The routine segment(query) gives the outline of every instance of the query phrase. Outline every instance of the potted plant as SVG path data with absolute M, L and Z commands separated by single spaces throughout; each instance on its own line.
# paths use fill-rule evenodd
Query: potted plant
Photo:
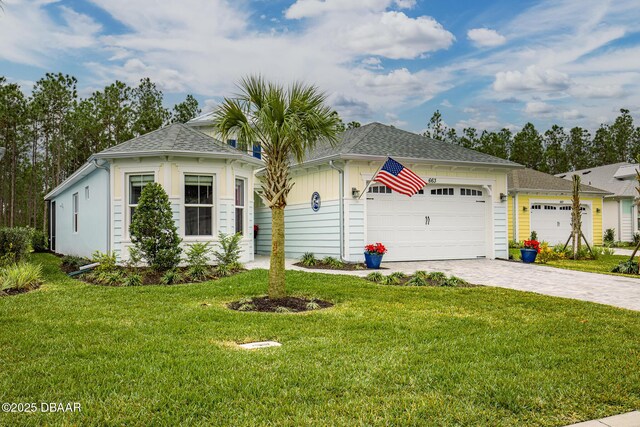
M 383 255 L 388 251 L 382 243 L 377 243 L 375 244 L 370 244 L 365 246 L 365 252 L 364 252 L 366 267 L 372 269 L 379 269 Z
M 522 261 L 526 263 L 531 263 L 535 262 L 536 257 L 540 250 L 540 243 L 536 240 L 524 240 L 524 248 L 520 249 Z

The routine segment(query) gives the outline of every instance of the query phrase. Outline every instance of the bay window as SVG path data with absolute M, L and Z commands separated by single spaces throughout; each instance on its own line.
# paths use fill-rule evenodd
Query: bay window
M 184 202 L 185 206 L 185 236 L 213 236 L 213 176 L 195 175 L 185 175 L 185 198 Z
M 245 180 L 237 178 L 235 181 L 235 232 L 237 233 L 244 234 L 245 212 Z

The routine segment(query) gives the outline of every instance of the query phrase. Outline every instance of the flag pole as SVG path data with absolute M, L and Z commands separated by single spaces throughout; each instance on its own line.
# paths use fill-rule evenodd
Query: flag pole
M 365 187 L 365 188 L 361 193 L 357 200 L 360 200 L 364 193 L 365 194 L 368 190 L 368 189 L 373 182 L 374 182 L 373 179 L 378 173 L 387 161 L 390 158 L 388 157 L 387 156 L 387 160 L 383 161 L 383 162 L 376 171 L 373 175 L 371 180 L 369 180 L 369 181 Z

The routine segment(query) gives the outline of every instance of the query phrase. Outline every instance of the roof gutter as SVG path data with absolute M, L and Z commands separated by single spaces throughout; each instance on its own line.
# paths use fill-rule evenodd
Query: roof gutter
M 161 157 L 165 156 L 182 157 L 198 157 L 216 159 L 230 159 L 242 161 L 260 166 L 264 166 L 264 162 L 256 158 L 239 153 L 212 153 L 202 152 L 184 151 L 164 150 L 162 151 L 147 151 L 110 153 L 99 153 L 91 157 L 91 159 L 95 158 L 106 159 L 132 158 L 139 157 Z
M 104 170 L 107 174 L 107 213 L 106 230 L 107 254 L 111 254 L 111 241 L 110 237 L 111 229 L 111 220 L 112 222 L 111 213 L 111 179 L 110 168 L 105 167 L 104 164 L 100 165 L 98 163 L 98 159 L 93 159 L 93 163 L 96 168 Z
M 340 258 L 342 261 L 346 261 L 344 251 L 345 232 L 344 225 L 344 170 L 336 166 L 335 165 L 333 160 L 329 160 L 329 166 L 334 170 L 338 171 L 339 175 L 339 223 L 340 245 Z

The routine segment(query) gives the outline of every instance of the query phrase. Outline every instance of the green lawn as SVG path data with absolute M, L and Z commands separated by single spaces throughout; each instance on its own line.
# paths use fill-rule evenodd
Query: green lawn
M 560 268 L 588 272 L 608 274 L 627 277 L 640 278 L 638 275 L 632 275 L 611 273 L 612 269 L 621 262 L 629 260 L 629 256 L 625 255 L 602 255 L 596 260 L 577 260 L 567 259 L 551 261 L 544 265 Z M 510 248 L 510 253 L 516 261 L 520 259 L 520 250 L 518 249 Z
M 323 425 L 554 426 L 626 412 L 640 407 L 640 313 L 594 304 L 494 288 L 413 288 L 376 285 L 357 278 L 290 271 L 287 276 L 291 293 L 332 300 L 337 306 L 326 310 L 301 314 L 246 313 L 229 311 L 224 304 L 244 296 L 261 294 L 265 290 L 266 271 L 254 271 L 206 284 L 125 288 L 98 287 L 69 279 L 57 270 L 58 258 L 39 254 L 34 260 L 43 263 L 48 281 L 39 291 L 0 299 L 0 402 L 81 402 L 80 414 L 0 414 L 0 425 L 80 424 L 85 425 Z M 283 342 L 282 348 L 249 351 L 236 349 L 233 342 L 272 339 Z

